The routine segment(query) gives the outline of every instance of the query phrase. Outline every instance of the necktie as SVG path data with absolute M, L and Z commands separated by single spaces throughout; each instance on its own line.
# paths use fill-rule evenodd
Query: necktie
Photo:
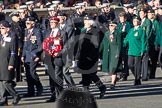
M 124 23 L 123 25 L 122 32 L 125 32 L 126 24 Z
M 4 41 L 4 37 L 2 37 L 1 41 L 1 45 L 3 45 Z
M 63 27 L 63 26 L 61 24 L 60 29 L 61 31 Z
M 31 31 L 28 31 L 27 39 L 28 37 L 29 39 L 31 35 Z
M 54 37 L 54 31 L 51 31 L 51 32 L 50 36 L 53 37 Z

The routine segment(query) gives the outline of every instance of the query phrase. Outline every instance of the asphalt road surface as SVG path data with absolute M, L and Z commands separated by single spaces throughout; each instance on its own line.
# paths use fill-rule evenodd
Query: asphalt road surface
M 99 91 L 97 87 L 92 84 L 90 88 L 90 92 L 95 96 L 98 107 L 99 108 L 162 108 L 162 72 L 160 68 L 158 68 L 157 71 L 156 75 L 156 79 L 151 80 L 142 82 L 142 85 L 138 86 L 133 86 L 133 81 L 134 77 L 130 72 L 130 76 L 128 77 L 128 81 L 118 81 L 115 90 L 111 90 L 109 89 L 110 81 L 110 76 L 104 73 L 100 72 L 98 72 L 98 74 L 105 85 L 106 83 L 107 89 L 106 94 L 104 98 L 105 99 L 98 99 L 99 95 Z M 13 97 L 9 97 L 9 106 L 0 106 L 0 108 L 56 108 L 56 102 L 54 103 L 46 103 L 46 100 L 49 99 L 50 95 L 50 91 L 48 81 L 48 76 L 44 74 L 44 69 L 42 68 L 37 68 L 38 72 L 40 76 L 41 81 L 44 87 L 43 88 L 43 92 L 42 96 L 37 97 L 23 98 L 22 98 L 20 102 L 17 106 L 11 106 L 12 98 Z M 21 96 L 26 93 L 27 89 L 26 83 L 24 80 L 23 82 L 19 82 L 16 87 L 16 89 L 19 93 Z M 78 87 L 82 86 L 77 83 L 81 80 L 81 75 L 76 73 L 72 72 L 72 75 Z M 73 71 L 72 68 L 71 71 Z

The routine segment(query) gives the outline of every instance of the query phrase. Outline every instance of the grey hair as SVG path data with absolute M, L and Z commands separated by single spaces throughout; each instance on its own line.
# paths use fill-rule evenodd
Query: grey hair
M 89 20 L 89 22 L 92 26 L 96 26 L 96 24 L 94 20 Z

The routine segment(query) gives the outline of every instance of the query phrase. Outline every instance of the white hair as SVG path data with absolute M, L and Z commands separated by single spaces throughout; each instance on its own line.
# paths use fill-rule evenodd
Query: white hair
M 89 20 L 89 23 L 93 26 L 95 26 L 96 25 L 94 20 Z

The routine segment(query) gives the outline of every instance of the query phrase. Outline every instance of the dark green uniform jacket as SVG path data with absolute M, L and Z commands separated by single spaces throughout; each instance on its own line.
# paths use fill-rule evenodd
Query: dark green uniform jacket
M 156 47 L 157 46 L 160 45 L 162 48 L 162 28 L 161 30 L 162 26 L 162 22 L 160 22 L 159 25 L 159 31 L 157 33 L 156 38 L 154 43 Z
M 154 46 L 155 40 L 156 37 L 160 29 L 160 26 L 158 21 L 157 20 L 153 20 L 152 23 L 151 35 L 149 39 L 149 46 Z
M 146 46 L 145 49 L 147 52 L 149 45 L 149 39 L 151 35 L 151 29 L 152 25 L 150 20 L 146 18 L 145 19 L 142 25 L 141 25 L 143 28 L 144 29 L 146 38 L 145 45 Z

